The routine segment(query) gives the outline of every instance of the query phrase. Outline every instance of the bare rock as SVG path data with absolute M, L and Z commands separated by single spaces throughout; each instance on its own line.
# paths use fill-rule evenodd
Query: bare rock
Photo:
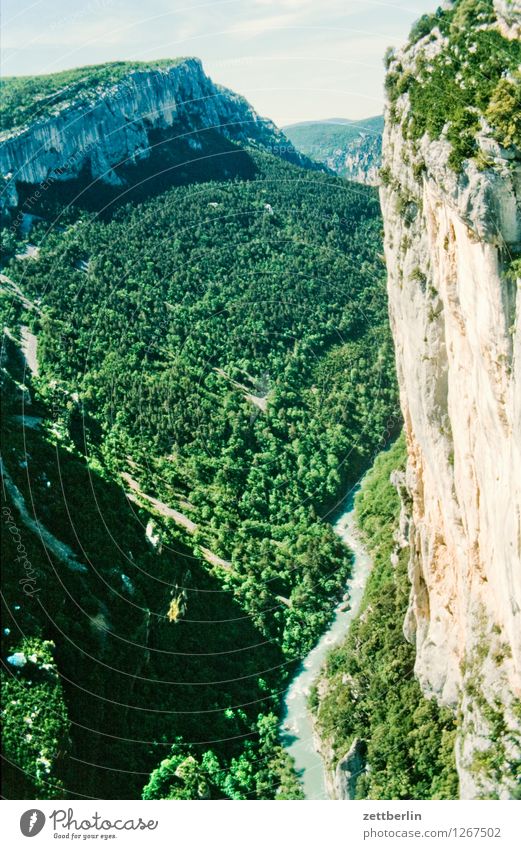
M 359 738 L 355 738 L 347 754 L 338 762 L 335 773 L 334 785 L 335 793 L 334 798 L 341 800 L 356 799 L 356 789 L 358 780 L 365 768 L 365 743 Z
M 508 797 L 513 793 L 511 765 L 521 758 L 521 731 L 518 709 L 521 692 L 521 321 L 521 284 L 506 273 L 509 256 L 521 246 L 521 152 L 500 150 L 483 121 L 478 145 L 492 155 L 493 166 L 483 171 L 468 159 L 458 174 L 448 166 L 449 142 L 423 137 L 417 150 L 401 131 L 410 107 L 405 93 L 396 111 L 399 120 L 387 120 L 384 141 L 384 164 L 391 177 L 381 189 L 391 325 L 395 341 L 398 377 L 408 450 L 406 480 L 395 480 L 403 505 L 400 537 L 409 544 L 410 603 L 404 627 L 405 635 L 416 647 L 415 672 L 425 693 L 462 713 L 456 755 L 463 798 Z M 510 28 L 519 19 L 519 3 L 497 2 Z M 418 44 L 395 57 L 405 70 L 413 68 L 413 55 L 423 48 Z M 428 42 L 430 54 L 443 48 L 442 38 Z M 425 168 L 413 167 L 420 155 Z

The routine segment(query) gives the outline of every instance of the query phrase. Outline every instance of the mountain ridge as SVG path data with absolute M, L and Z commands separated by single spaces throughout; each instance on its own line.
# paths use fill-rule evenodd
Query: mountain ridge
M 23 102 L 23 86 L 42 85 L 42 80 L 72 78 L 74 83 L 53 93 L 51 84 L 51 100 L 38 120 L 25 126 L 13 126 L 3 134 L 0 143 L 0 171 L 4 177 L 4 188 L 0 201 L 4 216 L 31 197 L 30 187 L 38 186 L 36 203 L 53 194 L 58 186 L 78 180 L 87 186 L 93 182 L 118 189 L 133 183 L 141 175 L 132 172 L 135 165 L 149 162 L 151 174 L 158 178 L 162 170 L 165 181 L 176 178 L 183 168 L 191 168 L 191 176 L 195 179 L 194 162 L 206 160 L 202 168 L 226 175 L 227 167 L 220 155 L 251 147 L 262 149 L 292 163 L 313 169 L 319 167 L 298 152 L 280 129 L 268 119 L 260 117 L 243 97 L 215 83 L 207 76 L 199 59 L 189 58 L 162 62 L 137 68 L 126 63 L 108 63 L 103 66 L 90 66 L 95 81 L 102 79 L 94 88 L 82 69 L 44 78 L 24 78 L 17 96 Z M 11 102 L 11 113 L 18 114 L 16 106 Z M 11 77 L 6 86 L 14 84 Z

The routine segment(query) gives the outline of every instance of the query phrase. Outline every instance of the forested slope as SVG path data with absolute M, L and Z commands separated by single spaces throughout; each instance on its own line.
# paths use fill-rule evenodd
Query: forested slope
M 42 658 L 59 676 L 40 685 L 61 704 L 56 728 L 50 717 L 46 746 L 17 748 L 16 729 L 7 736 L 13 769 L 6 795 L 32 798 L 52 793 L 134 797 L 145 784 L 147 797 L 298 798 L 300 792 L 277 740 L 278 704 L 293 664 L 322 632 L 349 573 L 350 557 L 326 521 L 348 482 L 356 479 L 386 431 L 397 402 L 386 310 L 378 202 L 373 190 L 303 170 L 259 152 L 244 151 L 252 178 L 180 186 L 138 203 L 104 211 L 103 218 L 73 205 L 53 219 L 53 203 L 30 237 L 38 248 L 30 259 L 11 259 L 3 270 L 12 282 L 4 288 L 3 314 L 14 341 L 7 342 L 5 459 L 10 478 L 45 528 L 73 551 L 84 571 L 51 562 L 8 491 L 7 504 L 40 579 L 39 599 L 21 599 L 13 550 L 7 551 L 9 633 L 4 634 L 4 659 L 24 651 L 25 665 L 6 664 L 11 728 L 33 711 L 33 667 L 23 635 L 37 640 Z M 16 353 L 21 324 L 28 324 L 37 336 L 39 373 L 30 382 Z M 175 744 L 172 754 L 147 785 L 148 775 Z M 19 235 L 10 241 L 11 251 L 21 251 Z
M 88 797 L 137 798 L 152 767 L 169 752 L 172 741 L 182 736 L 198 751 L 209 749 L 227 765 L 246 750 L 250 759 L 258 758 L 257 719 L 263 714 L 266 728 L 273 726 L 286 671 L 281 650 L 258 631 L 231 596 L 181 541 L 155 548 L 144 534 L 151 514 L 128 503 L 120 486 L 81 457 L 67 437 L 56 435 L 56 408 L 40 402 L 22 406 L 18 384 L 24 376 L 14 345 L 8 344 L 3 403 L 2 446 L 6 500 L 3 506 L 4 601 L 2 646 L 4 730 L 4 793 L 10 798 Z M 270 775 L 274 794 L 280 782 L 279 770 L 269 764 L 283 756 L 274 744 L 266 754 L 258 777 Z M 181 596 L 187 613 L 176 622 L 168 618 L 172 602 Z M 50 533 L 72 556 L 59 556 L 60 550 L 49 542 Z M 20 509 L 20 498 L 39 529 L 29 528 L 26 514 Z

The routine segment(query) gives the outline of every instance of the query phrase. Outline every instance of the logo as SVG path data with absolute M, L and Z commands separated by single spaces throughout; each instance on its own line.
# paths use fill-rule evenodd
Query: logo
M 20 821 L 20 828 L 23 835 L 27 837 L 32 837 L 40 833 L 45 823 L 46 818 L 43 812 L 37 809 L 31 809 L 22 814 Z

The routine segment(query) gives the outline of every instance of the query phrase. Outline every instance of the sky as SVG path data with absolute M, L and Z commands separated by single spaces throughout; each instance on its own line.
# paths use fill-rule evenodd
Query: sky
M 280 126 L 300 121 L 336 117 L 358 119 L 382 113 L 383 55 L 387 47 L 400 45 L 404 41 L 414 20 L 437 7 L 437 0 L 231 0 L 54 0 L 0 0 L 2 15 L 2 76 L 38 74 L 114 60 L 144 60 L 181 56 L 199 56 L 211 78 L 244 95 L 260 114 L 271 118 Z

